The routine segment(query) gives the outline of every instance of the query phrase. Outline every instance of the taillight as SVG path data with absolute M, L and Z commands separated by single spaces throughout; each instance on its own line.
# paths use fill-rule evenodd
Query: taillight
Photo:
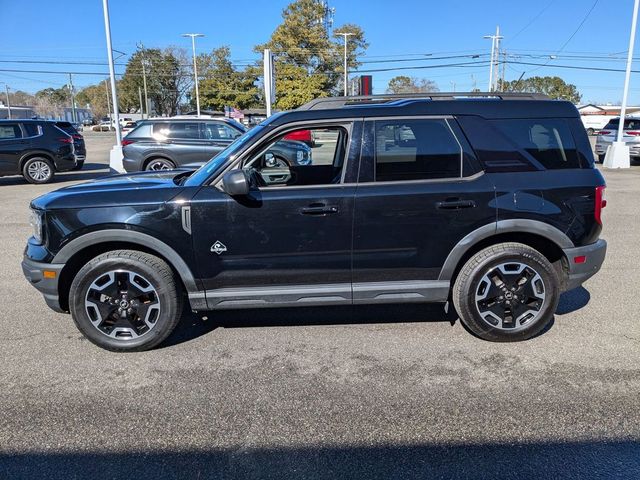
M 605 186 L 597 186 L 595 190 L 595 208 L 594 213 L 596 222 L 602 226 L 602 219 L 601 217 L 602 209 L 606 207 L 607 203 L 605 196 Z
M 57 140 L 62 143 L 71 144 L 73 143 L 73 138 L 71 137 L 60 137 L 62 138 L 58 138 Z
M 123 147 L 133 143 L 135 142 L 135 140 L 129 139 L 122 139 L 122 141 L 121 143 Z
M 634 136 L 640 136 L 640 131 L 625 131 L 624 133 L 627 135 Z
M 75 134 L 71 136 L 74 137 L 72 138 L 79 140 L 83 139 L 83 136 L 79 134 Z
M 598 132 L 598 135 L 607 135 L 611 134 L 611 131 L 603 130 L 602 130 Z

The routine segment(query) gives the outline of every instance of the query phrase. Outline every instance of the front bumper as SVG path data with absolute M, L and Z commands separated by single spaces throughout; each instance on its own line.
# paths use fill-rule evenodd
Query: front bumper
M 596 242 L 585 246 L 567 249 L 563 249 L 565 255 L 568 261 L 568 273 L 563 290 L 567 291 L 578 287 L 600 270 L 606 255 L 607 244 L 605 240 L 600 239 Z M 576 264 L 575 260 L 585 256 L 584 262 Z
M 57 312 L 65 312 L 61 307 L 59 301 L 58 284 L 60 273 L 65 264 L 56 264 L 36 262 L 25 256 L 22 263 L 23 273 L 30 284 L 43 294 L 45 301 L 50 308 Z M 46 278 L 44 271 L 48 272 Z

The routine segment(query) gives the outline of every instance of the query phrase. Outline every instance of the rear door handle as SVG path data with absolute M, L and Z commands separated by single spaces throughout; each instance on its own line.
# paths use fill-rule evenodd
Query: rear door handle
M 301 213 L 307 215 L 318 215 L 318 216 L 336 213 L 338 212 L 338 206 L 322 205 L 316 205 L 312 204 L 311 206 L 305 207 L 300 210 Z
M 466 208 L 472 208 L 476 207 L 476 203 L 471 200 L 466 200 L 456 199 L 454 200 L 449 200 L 438 202 L 436 203 L 436 207 L 440 209 L 456 210 Z

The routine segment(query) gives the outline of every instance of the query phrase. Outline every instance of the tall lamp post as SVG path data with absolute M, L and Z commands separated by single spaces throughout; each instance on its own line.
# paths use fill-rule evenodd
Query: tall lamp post
M 341 34 L 344 38 L 344 96 L 348 96 L 348 76 L 347 55 L 347 40 L 348 36 L 354 35 L 354 33 L 339 33 L 340 36 Z
M 616 141 L 609 146 L 605 155 L 604 166 L 608 168 L 630 168 L 630 150 L 626 143 L 622 140 L 627 103 L 632 61 L 633 57 L 636 28 L 638 12 L 640 0 L 635 0 L 632 18 L 628 54 L 623 91 L 623 95 Z
M 200 103 L 199 99 L 198 78 L 196 61 L 195 42 L 195 37 L 204 37 L 204 34 L 196 33 L 187 33 L 180 36 L 187 37 L 191 37 L 192 44 L 193 64 L 194 72 L 195 92 L 196 98 L 197 116 L 200 117 Z

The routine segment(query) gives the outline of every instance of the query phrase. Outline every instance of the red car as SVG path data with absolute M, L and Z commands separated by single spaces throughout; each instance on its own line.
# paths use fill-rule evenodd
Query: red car
M 314 142 L 311 130 L 305 130 L 297 130 L 290 133 L 283 137 L 286 140 L 291 140 L 300 141 L 306 143 L 310 147 L 314 147 Z

